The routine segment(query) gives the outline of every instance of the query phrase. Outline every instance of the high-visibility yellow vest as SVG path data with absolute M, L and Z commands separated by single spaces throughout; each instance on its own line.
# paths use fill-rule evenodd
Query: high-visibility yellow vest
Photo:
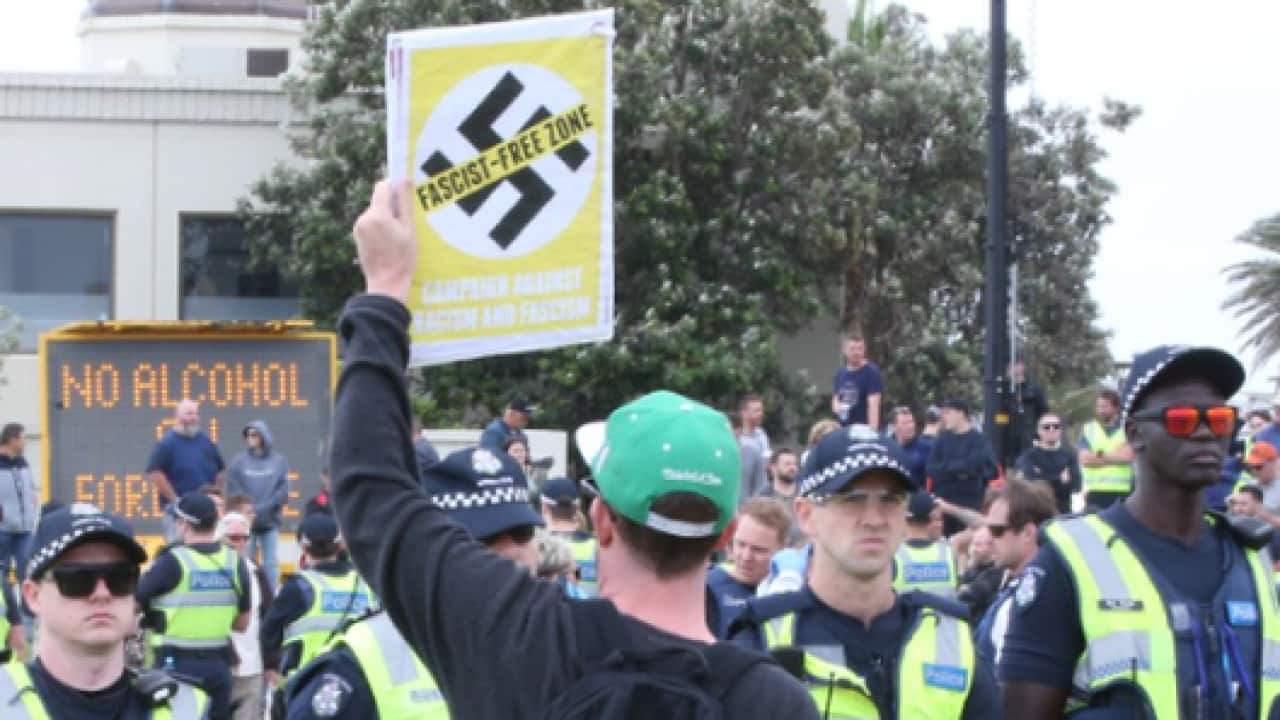
M 1073 683 L 1079 696 L 1086 702 L 1089 696 L 1119 684 L 1128 684 L 1144 694 L 1154 720 L 1179 719 L 1180 713 L 1177 644 L 1165 601 L 1148 572 L 1127 541 L 1096 514 L 1048 523 L 1044 532 L 1068 566 L 1074 578 L 1085 648 L 1077 663 Z M 1266 554 L 1245 549 L 1255 590 L 1260 637 L 1261 667 L 1258 674 L 1259 718 L 1265 720 L 1280 694 L 1280 621 L 1271 567 L 1260 558 Z
M 329 647 L 345 646 L 350 649 L 359 664 L 376 704 L 378 720 L 449 720 L 450 712 L 433 676 L 419 660 L 384 612 L 351 625 Z
M 1093 491 L 1121 493 L 1130 492 L 1132 488 L 1133 473 L 1130 464 L 1111 464 L 1099 467 L 1081 467 L 1083 484 L 1085 492 Z M 1092 452 L 1112 453 L 1122 447 L 1127 441 L 1122 423 L 1115 431 L 1109 433 L 1096 419 L 1085 424 L 1082 430 L 1083 437 Z
M 153 647 L 168 646 L 186 649 L 216 649 L 228 646 L 233 623 L 239 612 L 239 596 L 242 591 L 238 572 L 239 558 L 235 551 L 222 545 L 212 555 L 196 551 L 187 546 L 179 545 L 169 551 L 179 563 L 182 571 L 181 580 L 173 590 L 156 598 L 152 604 L 164 614 L 166 622 L 164 633 L 153 633 L 151 643 Z
M 568 541 L 576 564 L 579 570 L 578 586 L 588 594 L 593 597 L 598 594 L 598 586 L 596 556 L 596 540 L 592 537 L 568 539 Z
M 965 705 L 973 683 L 976 664 L 972 635 L 966 621 L 925 606 L 921 610 L 900 654 L 893 683 L 897 690 L 897 718 L 917 720 L 957 720 L 963 716 Z M 830 720 L 882 720 L 864 678 L 846 667 L 829 662 L 806 650 L 804 657 L 805 683 L 821 716 Z M 763 633 L 767 649 L 795 646 L 797 613 L 791 612 L 764 622 Z
M 895 556 L 895 568 L 894 587 L 900 593 L 912 590 L 918 590 L 949 599 L 955 599 L 957 593 L 958 573 L 955 555 L 949 543 L 944 540 L 938 540 L 925 547 L 915 547 L 904 541 L 900 546 Z
M 0 704 L 5 720 L 53 720 L 33 684 L 27 666 L 15 662 L 0 666 Z M 184 720 L 203 717 L 208 707 L 208 697 L 201 690 L 179 681 L 177 693 L 164 704 L 153 708 L 150 717 L 154 720 Z
M 371 592 L 353 568 L 342 575 L 328 575 L 311 570 L 301 571 L 297 576 L 311 587 L 313 600 L 307 611 L 285 627 L 283 645 L 299 644 L 301 648 L 296 667 L 301 667 L 321 653 L 325 645 L 344 621 L 357 617 L 366 611 L 371 605 Z
M 7 640 L 8 633 L 11 626 L 8 620 L 8 607 L 3 592 L 0 592 L 0 648 L 3 648 L 4 644 Z M 16 653 L 13 654 L 16 658 Z

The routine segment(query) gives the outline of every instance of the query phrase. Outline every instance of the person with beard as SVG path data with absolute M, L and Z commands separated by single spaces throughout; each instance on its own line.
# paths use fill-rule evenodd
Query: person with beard
M 806 539 L 798 524 L 794 520 L 793 501 L 797 493 L 796 477 L 799 471 L 799 464 L 796 451 L 789 447 L 780 447 L 771 456 L 768 469 L 770 481 L 760 493 L 760 497 L 773 498 L 781 501 L 790 520 L 785 547 L 794 548 L 803 545 Z
M 1081 471 L 1076 454 L 1062 444 L 1063 422 L 1056 413 L 1048 412 L 1040 417 L 1036 425 L 1037 437 L 1034 446 L 1027 449 L 1018 458 L 1015 466 L 1025 479 L 1046 484 L 1055 498 L 1057 512 L 1063 514 L 1071 512 L 1071 494 L 1081 486 Z
M 1126 440 L 1121 414 L 1120 395 L 1110 388 L 1103 388 L 1098 392 L 1095 404 L 1096 419 L 1084 424 L 1077 447 L 1079 463 L 1082 468 L 1086 507 L 1097 510 L 1103 509 L 1126 497 L 1133 488 L 1133 452 Z
M 221 487 L 225 463 L 217 447 L 201 429 L 199 403 L 189 399 L 183 399 L 176 406 L 173 425 L 154 446 L 146 467 L 149 479 L 154 486 L 163 512 L 163 532 L 165 541 L 172 543 L 180 539 L 177 519 L 174 513 L 174 504 L 179 497 L 211 484 Z

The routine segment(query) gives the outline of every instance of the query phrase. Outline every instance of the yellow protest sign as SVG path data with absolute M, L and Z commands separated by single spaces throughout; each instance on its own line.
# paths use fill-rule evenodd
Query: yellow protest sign
M 392 34 L 387 41 L 388 171 L 391 179 L 411 178 L 421 254 L 409 300 L 414 365 L 430 364 L 609 339 L 613 322 L 612 125 L 612 10 L 482 25 L 431 29 Z

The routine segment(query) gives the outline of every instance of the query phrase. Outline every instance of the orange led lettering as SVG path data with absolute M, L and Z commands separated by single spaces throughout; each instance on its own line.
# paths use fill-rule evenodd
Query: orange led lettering
M 155 427 L 155 437 L 157 441 L 161 440 L 166 430 L 176 425 L 176 420 L 171 417 L 170 418 L 166 418 L 159 422 Z
M 309 407 L 309 401 L 304 397 L 299 397 L 299 386 L 298 377 L 299 373 L 298 362 L 289 362 L 290 406 L 297 408 L 304 408 Z
M 95 373 L 95 397 L 99 406 L 107 409 L 114 408 L 120 399 L 120 374 L 113 364 L 108 362 L 101 365 Z
M 271 407 L 281 407 L 286 401 L 288 394 L 288 377 L 284 368 L 278 362 L 272 362 L 267 365 L 262 373 L 263 395 L 266 404 Z M 278 379 L 276 386 L 279 391 L 275 397 L 272 396 L 272 377 L 273 373 Z
M 61 367 L 62 389 L 62 398 L 61 409 L 70 409 L 73 405 L 71 394 L 73 390 L 79 394 L 85 408 L 91 408 L 93 404 L 92 385 L 93 387 L 91 369 L 88 364 L 84 364 L 83 379 L 79 380 L 73 375 L 69 365 L 65 364 Z
M 160 363 L 160 376 L 161 406 L 167 408 L 176 408 L 177 402 L 170 398 L 169 375 L 169 368 L 167 363 Z
M 93 475 L 89 474 L 76 474 L 74 484 L 74 492 L 75 502 L 93 502 L 93 497 L 92 492 L 86 487 L 93 482 Z
M 245 389 L 252 390 L 251 406 L 256 408 L 260 406 L 262 394 L 260 384 L 258 363 L 253 363 L 247 379 L 245 375 L 245 365 L 241 363 L 236 363 L 235 370 L 236 402 L 237 407 L 245 407 Z
M 229 406 L 234 395 L 232 371 L 226 363 L 219 362 L 213 365 L 207 373 L 209 388 L 208 399 L 215 407 L 224 408 Z M 221 376 L 221 396 L 219 385 Z
M 194 374 L 203 377 L 205 373 L 198 363 L 191 362 L 181 372 L 182 397 L 193 400 L 198 403 L 203 402 L 205 397 L 203 394 L 193 395 L 191 389 L 191 379 Z
M 210 440 L 216 444 L 219 440 L 219 424 L 217 418 L 209 418 L 208 424 Z
M 296 471 L 289 471 L 287 475 L 288 490 L 287 493 L 288 497 L 285 505 L 282 509 L 282 516 L 290 518 L 297 518 L 300 514 L 296 507 L 300 498 L 300 494 L 296 487 L 300 477 Z
M 144 518 L 149 517 L 149 513 L 143 508 L 142 504 L 154 491 L 154 486 L 150 483 L 145 482 L 140 474 L 125 474 L 124 479 L 124 516 L 131 518 Z
M 133 408 L 141 408 L 148 407 L 153 409 L 158 407 L 157 392 L 157 382 L 156 373 L 151 364 L 146 362 L 140 364 L 133 370 Z M 150 393 L 145 404 L 143 404 L 143 392 Z

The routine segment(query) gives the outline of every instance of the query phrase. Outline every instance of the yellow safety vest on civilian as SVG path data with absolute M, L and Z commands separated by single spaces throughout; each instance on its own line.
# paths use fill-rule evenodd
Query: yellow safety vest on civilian
M 0 666 L 0 705 L 5 720 L 58 720 L 52 718 L 35 688 L 26 666 L 16 662 Z M 185 720 L 203 718 L 208 708 L 208 697 L 201 690 L 179 681 L 177 693 L 163 705 L 152 708 L 150 717 L 154 720 Z
M 1186 717 L 1181 699 L 1196 694 L 1184 681 L 1196 668 L 1179 666 L 1177 632 L 1194 632 L 1201 619 L 1190 617 L 1186 603 L 1169 603 L 1127 541 L 1109 524 L 1095 515 L 1049 522 L 1044 533 L 1068 566 L 1075 582 L 1085 649 L 1077 663 L 1073 682 L 1076 696 L 1087 702 L 1089 697 L 1119 685 L 1128 685 L 1143 694 L 1154 719 L 1162 720 Z M 1250 673 L 1259 705 L 1258 719 L 1266 720 L 1280 695 L 1280 620 L 1270 565 L 1265 552 L 1242 548 L 1247 559 L 1244 579 L 1229 572 L 1223 584 L 1239 583 L 1254 596 L 1255 602 L 1227 602 L 1220 620 L 1238 628 L 1257 628 L 1256 633 L 1236 640 L 1235 656 L 1244 657 L 1240 647 L 1255 647 L 1260 667 L 1252 668 Z M 1204 708 L 1209 717 L 1218 717 L 1214 708 Z M 1210 657 L 1208 668 L 1213 668 L 1220 658 Z
M 954 600 L 957 594 L 958 573 L 955 556 L 949 543 L 944 540 L 938 540 L 925 547 L 915 547 L 904 541 L 900 546 L 895 556 L 895 565 L 894 588 L 900 593 L 912 590 L 918 590 L 949 599 Z
M 353 568 L 342 575 L 328 575 L 311 570 L 299 571 L 299 577 L 310 585 L 313 600 L 307 611 L 285 627 L 283 645 L 288 646 L 295 643 L 301 646 L 296 667 L 301 667 L 320 654 L 344 621 L 358 617 L 371 606 L 371 592 Z
M 897 693 L 897 717 L 903 720 L 957 720 L 962 717 L 975 674 L 975 651 L 970 628 L 965 621 L 930 607 L 923 607 L 900 653 L 894 672 L 894 683 Z M 807 649 L 804 654 L 805 684 L 821 716 L 830 720 L 892 720 L 881 716 L 864 678 L 846 667 L 823 659 Z M 764 622 L 763 633 L 767 650 L 795 645 L 797 613 L 791 612 Z
M 243 590 L 238 573 L 239 559 L 235 551 L 221 545 L 212 555 L 196 551 L 186 545 L 173 546 L 169 551 L 180 564 L 182 576 L 177 586 L 171 591 L 154 599 L 152 605 L 165 615 L 165 628 L 163 633 L 153 633 L 151 643 L 152 647 L 169 646 L 177 648 L 202 650 L 223 648 L 228 645 L 233 623 L 239 612 L 239 597 Z
M 1092 491 L 1116 493 L 1126 493 L 1131 491 L 1133 475 L 1131 466 L 1127 464 L 1111 464 L 1101 467 L 1081 467 L 1085 493 Z M 1083 437 L 1091 452 L 1113 453 L 1127 442 L 1122 423 L 1112 432 L 1108 432 L 1096 419 L 1085 424 L 1082 430 Z
M 385 613 L 380 613 L 349 626 L 327 649 L 346 646 L 356 658 L 375 701 L 379 720 L 448 720 L 450 715 L 447 705 L 432 675 L 420 661 Z

